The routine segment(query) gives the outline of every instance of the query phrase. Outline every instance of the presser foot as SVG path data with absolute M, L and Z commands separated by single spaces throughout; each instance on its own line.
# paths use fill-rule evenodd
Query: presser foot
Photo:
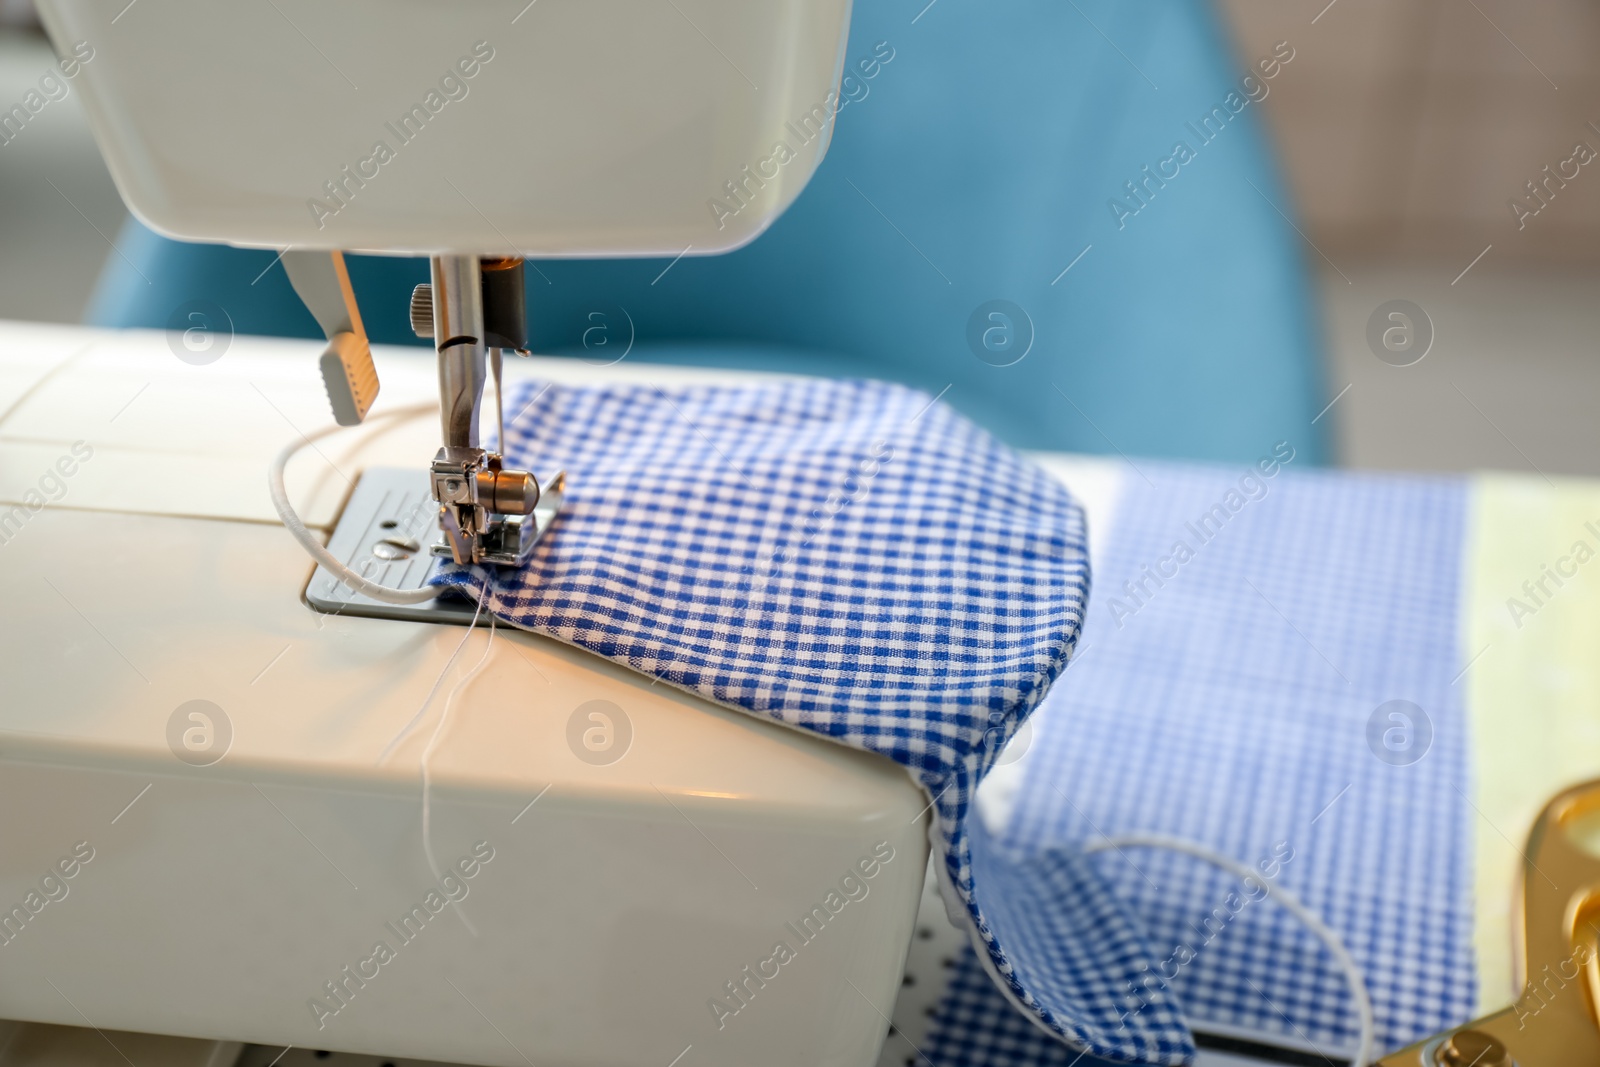
M 370 468 L 361 474 L 327 544 L 334 556 L 367 579 L 389 587 L 407 590 L 424 588 L 452 555 L 447 544 L 435 543 L 440 534 L 437 502 L 433 498 L 430 473 L 424 469 Z M 321 613 L 466 625 L 472 621 L 478 605 L 466 598 L 448 597 L 413 605 L 387 604 L 356 593 L 319 565 L 304 591 L 307 604 Z M 503 559 L 487 558 L 483 562 L 516 563 L 542 537 L 561 507 L 565 475 L 553 476 L 531 514 L 497 521 L 500 530 L 482 546 Z
M 490 518 L 482 531 L 474 538 L 467 538 L 462 531 L 450 506 L 439 507 L 439 524 L 444 537 L 431 546 L 432 556 L 456 561 L 515 566 L 524 563 L 562 506 L 565 484 L 565 471 L 555 474 L 542 489 L 532 510 L 527 515 L 510 515 Z
M 460 564 L 521 565 L 562 504 L 566 472 L 556 473 L 544 488 L 530 472 L 506 469 L 501 455 L 472 446 L 443 446 L 429 468 L 431 495 L 438 504 L 438 526 L 443 538 L 431 551 Z

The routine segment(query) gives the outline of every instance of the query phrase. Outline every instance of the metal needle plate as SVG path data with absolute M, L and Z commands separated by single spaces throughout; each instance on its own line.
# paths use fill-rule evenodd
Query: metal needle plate
M 336 557 L 369 580 L 399 589 L 421 589 L 445 562 L 432 555 L 430 547 L 438 537 L 438 505 L 432 498 L 428 472 L 424 469 L 371 468 L 362 473 L 327 546 Z M 462 598 L 437 599 L 414 605 L 387 604 L 354 592 L 318 565 L 306 589 L 305 600 L 317 611 L 344 615 L 466 625 L 471 622 L 477 604 Z

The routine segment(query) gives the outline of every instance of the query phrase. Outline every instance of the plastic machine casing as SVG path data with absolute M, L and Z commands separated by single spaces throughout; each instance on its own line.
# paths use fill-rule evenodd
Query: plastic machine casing
M 256 247 L 549 256 L 623 256 L 715 253 L 748 243 L 792 202 L 826 152 L 849 23 L 850 0 L 283 0 L 254 4 L 183 0 L 125 4 L 111 0 L 40 0 L 41 16 L 62 55 L 82 41 L 94 52 L 75 76 L 99 144 L 124 200 L 143 221 L 167 236 Z

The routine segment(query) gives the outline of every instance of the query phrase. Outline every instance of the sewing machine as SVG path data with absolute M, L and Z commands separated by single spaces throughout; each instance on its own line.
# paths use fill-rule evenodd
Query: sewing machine
M 439 560 L 512 563 L 524 559 L 560 507 L 561 477 L 508 469 L 479 434 L 484 386 L 504 374 L 593 381 L 639 373 L 550 359 L 502 368 L 503 352 L 526 348 L 520 256 L 711 254 L 751 240 L 797 196 L 827 146 L 817 135 L 773 162 L 786 123 L 838 89 L 849 0 L 588 0 L 584 3 L 138 4 L 45 0 L 40 13 L 59 50 L 93 42 L 75 81 L 123 198 L 147 223 L 175 237 L 275 248 L 328 343 L 232 339 L 201 326 L 179 335 L 9 330 L 0 357 L 0 557 L 29 622 L 1 643 L 0 802 L 14 815 L 0 853 L 0 1018 L 78 1028 L 106 1062 L 235 1063 L 245 1042 L 289 1065 L 320 1050 L 490 1065 L 868 1065 L 883 1044 L 925 883 L 927 800 L 898 766 L 689 696 L 543 637 L 460 628 L 461 612 L 432 601 L 400 606 L 342 593 L 285 532 L 264 481 L 271 454 L 334 419 L 351 428 L 288 462 L 285 495 L 309 527 L 382 581 L 417 589 Z M 430 255 L 433 284 L 413 297 L 413 321 L 437 352 L 371 349 L 340 250 Z M 871 891 L 802 941 L 790 932 L 849 873 Z M 370 478 L 397 480 L 425 533 L 416 539 L 362 490 Z M 431 758 L 426 817 L 419 772 L 433 723 L 449 701 L 456 717 Z M 438 684 L 424 727 L 380 759 Z M 436 403 L 441 416 L 383 417 L 408 405 Z M 795 958 L 768 969 L 780 940 Z M 735 195 L 737 214 L 707 209 Z
M 148 223 L 170 237 L 277 249 L 298 293 L 329 336 L 320 366 L 337 422 L 353 426 L 363 421 L 381 388 L 340 250 L 430 255 L 432 280 L 412 294 L 412 323 L 438 350 L 442 444 L 428 471 L 447 554 L 460 563 L 521 563 L 560 504 L 535 514 L 543 489 L 529 472 L 503 470 L 500 457 L 480 447 L 478 419 L 488 371 L 499 381 L 504 350 L 527 353 L 522 256 L 676 256 L 725 252 L 754 239 L 799 193 L 827 149 L 848 32 L 849 0 L 752 5 L 719 0 L 664 5 L 638 0 L 509 9 L 443 4 L 413 5 L 400 16 L 392 4 L 286 5 L 245 13 L 192 0 L 131 16 L 97 52 L 103 12 L 93 0 L 52 0 L 40 12 L 58 48 L 91 57 L 75 68 L 98 142 L 125 201 Z M 312 77 L 283 77 L 290 56 L 318 64 Z M 337 61 L 302 29 L 310 21 Z

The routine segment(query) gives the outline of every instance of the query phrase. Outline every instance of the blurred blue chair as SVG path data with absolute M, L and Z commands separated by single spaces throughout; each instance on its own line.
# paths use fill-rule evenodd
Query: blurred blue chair
M 1303 254 L 1254 102 L 1232 117 L 1224 102 L 1258 57 L 1235 57 L 1208 0 L 857 0 L 847 64 L 892 49 L 893 59 L 854 85 L 826 159 L 790 211 L 749 247 L 725 256 L 679 260 L 541 261 L 527 271 L 534 350 L 612 359 L 634 338 L 628 359 L 886 378 L 925 388 L 1019 447 L 1248 461 L 1286 439 L 1311 463 L 1326 456 L 1315 415 L 1324 403 L 1318 332 Z M 223 306 L 239 332 L 319 337 L 271 253 L 172 242 L 130 222 L 100 281 L 87 318 L 95 325 L 165 327 L 180 304 L 202 297 Z M 411 286 L 427 277 L 423 260 L 351 257 L 351 273 L 373 341 L 413 343 L 406 310 Z M 1194 152 L 1165 183 L 1148 178 L 1181 140 Z

